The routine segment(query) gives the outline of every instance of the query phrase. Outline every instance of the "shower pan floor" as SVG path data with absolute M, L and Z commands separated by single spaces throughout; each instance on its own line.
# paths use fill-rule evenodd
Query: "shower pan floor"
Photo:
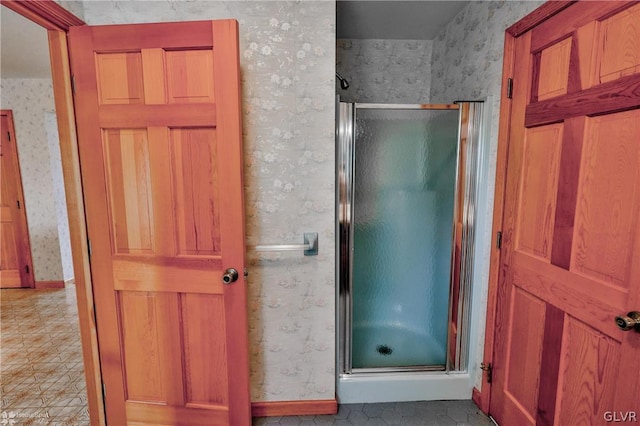
M 388 326 L 354 325 L 352 337 L 352 368 L 384 368 L 425 366 L 423 367 L 444 366 L 446 349 L 437 339 L 429 335 L 419 333 L 405 327 L 395 326 Z

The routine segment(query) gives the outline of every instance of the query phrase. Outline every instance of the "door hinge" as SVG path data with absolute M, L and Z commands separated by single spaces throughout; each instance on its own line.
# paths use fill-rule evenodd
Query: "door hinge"
M 29 265 L 25 265 L 25 273 L 28 274 L 30 273 L 30 270 Z
M 492 381 L 492 365 L 491 363 L 485 364 L 486 363 L 481 363 L 480 369 L 485 372 L 486 372 L 486 379 L 487 383 L 491 383 Z
M 90 239 L 87 240 L 88 250 L 88 255 L 90 259 L 92 255 L 92 248 Z
M 506 92 L 507 98 L 512 99 L 513 95 L 513 80 L 512 78 L 508 78 L 507 83 L 507 94 Z
M 104 382 L 102 383 L 103 397 L 105 400 L 106 398 L 106 386 Z
M 7 131 L 8 142 L 9 141 L 11 141 L 11 135 L 9 131 Z
M 17 208 L 17 209 L 21 209 L 21 205 L 19 200 L 16 200 Z
M 76 92 L 76 84 L 75 75 L 72 75 L 71 78 L 71 85 L 72 93 L 75 94 Z
M 502 245 L 502 232 L 500 231 L 498 231 L 496 237 L 496 247 L 499 251 L 501 249 Z

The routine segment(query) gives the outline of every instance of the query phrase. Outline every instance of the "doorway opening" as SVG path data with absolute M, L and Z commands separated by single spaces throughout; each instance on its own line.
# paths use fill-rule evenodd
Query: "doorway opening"
M 432 378 L 439 375 L 438 380 L 467 371 L 469 355 L 469 325 L 473 274 L 474 226 L 482 126 L 482 103 L 464 102 L 450 105 L 407 105 L 339 103 L 337 159 L 338 168 L 339 306 L 338 393 L 342 402 L 382 402 L 388 398 L 423 399 L 425 389 L 433 385 Z M 400 393 L 388 392 L 388 383 L 401 383 L 400 372 L 407 380 Z M 419 373 L 424 379 L 421 383 L 405 373 Z M 380 381 L 380 386 L 370 387 L 373 375 Z M 366 389 L 387 389 L 382 393 L 369 393 Z M 407 386 L 408 381 L 419 386 Z

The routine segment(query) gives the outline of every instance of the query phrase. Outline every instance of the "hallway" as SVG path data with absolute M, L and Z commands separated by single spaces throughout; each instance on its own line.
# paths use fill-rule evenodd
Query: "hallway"
M 89 420 L 76 301 L 75 286 L 71 285 L 65 289 L 45 290 L 12 289 L 0 291 L 1 330 L 0 335 L 0 373 L 1 395 L 0 425 L 31 425 L 50 424 L 70 426 L 89 424 Z

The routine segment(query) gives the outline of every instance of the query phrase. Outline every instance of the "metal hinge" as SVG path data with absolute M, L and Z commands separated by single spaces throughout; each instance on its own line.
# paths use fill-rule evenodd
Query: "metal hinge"
M 25 265 L 25 273 L 29 274 L 30 272 L 30 270 L 29 265 Z
M 9 141 L 11 141 L 11 135 L 9 131 L 7 131 L 7 136 Z
M 507 98 L 512 99 L 513 93 L 513 80 L 512 78 L 508 78 L 507 83 Z
M 72 93 L 75 94 L 76 92 L 76 84 L 75 75 L 72 75 L 71 78 L 71 83 Z
M 500 231 L 497 232 L 496 241 L 496 247 L 499 251 L 501 249 L 502 245 L 502 232 Z
M 88 248 L 88 255 L 91 259 L 92 253 L 92 248 L 90 239 L 87 240 Z
M 104 382 L 102 383 L 103 397 L 106 401 L 106 386 Z
M 491 363 L 485 364 L 486 363 L 481 363 L 480 369 L 485 372 L 486 372 L 486 377 L 487 383 L 491 383 L 492 381 L 492 365 Z
M 17 208 L 17 209 L 21 209 L 21 206 L 19 200 L 16 200 Z

